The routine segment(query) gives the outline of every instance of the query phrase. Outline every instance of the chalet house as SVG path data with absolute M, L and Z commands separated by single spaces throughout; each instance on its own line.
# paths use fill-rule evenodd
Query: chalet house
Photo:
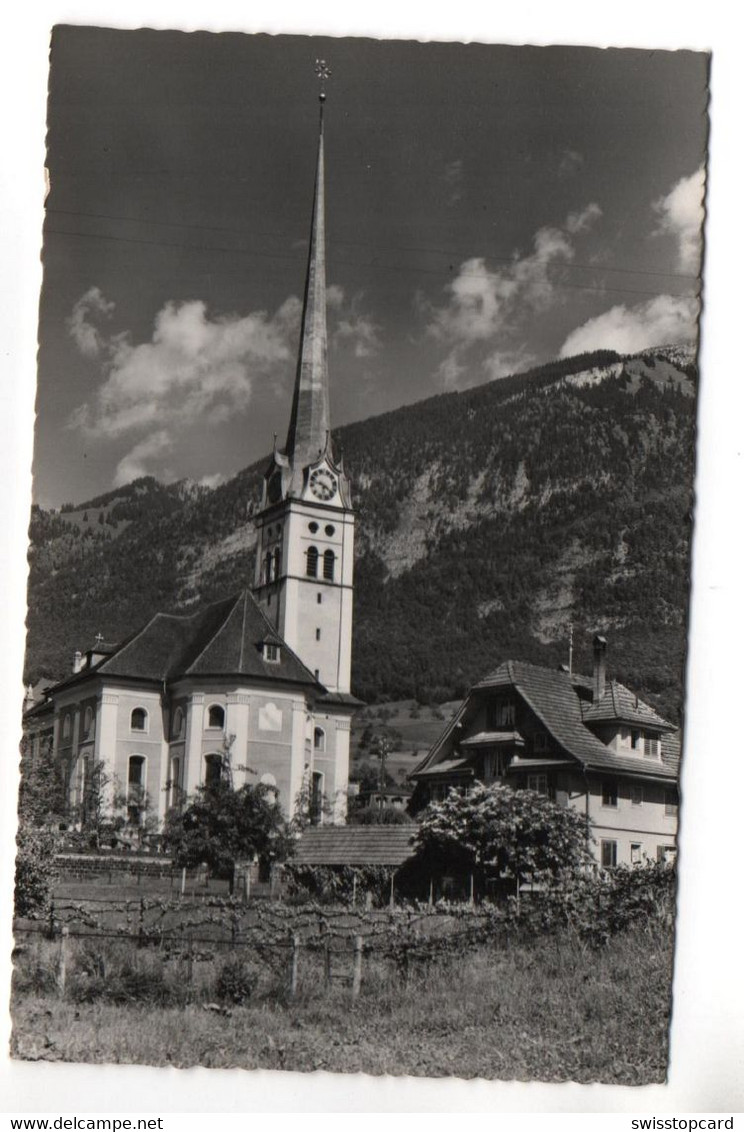
M 411 776 L 429 799 L 443 798 L 451 787 L 465 789 L 476 780 L 488 784 L 500 782 L 548 795 L 559 804 L 582 810 L 591 821 L 596 859 L 604 867 L 672 858 L 676 849 L 680 744 L 678 731 L 623 685 L 606 677 L 606 640 L 595 637 L 593 678 L 515 661 L 506 661 L 471 690 L 458 713 Z
M 350 693 L 354 544 L 354 517 L 349 480 L 333 452 L 330 425 L 326 314 L 323 94 L 321 90 L 315 185 L 297 369 L 287 438 L 283 449 L 276 444 L 264 476 L 261 506 L 255 517 L 257 540 L 255 573 L 244 589 L 196 613 L 181 615 L 158 613 L 121 645 L 106 645 L 101 638 L 83 655 L 76 652 L 72 674 L 47 690 L 44 699 L 26 711 L 25 724 L 36 754 L 49 743 L 63 765 L 68 806 L 84 816 L 93 771 L 102 766 L 111 794 L 122 796 L 132 825 L 141 824 L 145 810 L 160 819 L 200 786 L 228 773 L 235 786 L 259 781 L 277 792 L 285 812 L 292 813 L 301 798 L 317 821 L 330 809 L 331 821 L 344 821 L 349 772 L 350 717 L 359 702 Z

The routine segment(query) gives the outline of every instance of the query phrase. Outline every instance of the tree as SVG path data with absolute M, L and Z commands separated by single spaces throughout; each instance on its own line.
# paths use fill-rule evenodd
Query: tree
M 216 876 L 231 877 L 236 861 L 258 857 L 264 860 L 282 860 L 288 853 L 290 840 L 285 820 L 272 789 L 263 785 L 245 785 L 236 790 L 226 781 L 222 780 L 198 789 L 196 796 L 182 813 L 169 813 L 162 842 L 172 852 L 177 866 L 192 868 L 204 862 Z
M 415 843 L 418 858 L 426 862 L 430 870 L 451 871 L 467 870 L 482 876 L 485 870 L 516 879 L 527 876 L 538 879 L 587 864 L 591 859 L 588 845 L 589 833 L 585 816 L 576 810 L 560 806 L 543 795 L 530 790 L 517 790 L 499 783 L 487 787 L 477 781 L 466 795 L 452 789 L 443 801 L 431 803 L 421 816 Z

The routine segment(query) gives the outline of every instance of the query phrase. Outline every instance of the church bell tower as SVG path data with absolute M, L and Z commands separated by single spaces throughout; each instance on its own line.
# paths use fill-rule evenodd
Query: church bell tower
M 341 461 L 335 459 L 331 441 L 327 349 L 325 243 L 324 126 L 325 80 L 330 73 L 322 61 L 315 68 L 320 81 L 320 111 L 315 187 L 297 369 L 289 427 L 283 450 L 276 445 L 264 478 L 261 508 L 255 517 L 258 539 L 253 593 L 259 605 L 284 640 L 331 693 L 349 693 L 350 687 L 353 581 L 354 517 L 351 505 L 350 486 Z

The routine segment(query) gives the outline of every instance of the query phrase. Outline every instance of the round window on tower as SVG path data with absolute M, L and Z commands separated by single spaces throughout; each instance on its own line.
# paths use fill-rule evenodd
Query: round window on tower
M 329 524 L 325 526 L 325 532 L 326 536 L 331 537 L 335 534 L 335 527 Z
M 312 534 L 317 533 L 319 528 L 318 523 L 313 521 L 308 524 L 308 528 Z

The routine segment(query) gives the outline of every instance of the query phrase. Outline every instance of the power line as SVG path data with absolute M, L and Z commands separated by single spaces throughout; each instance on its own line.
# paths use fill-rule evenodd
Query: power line
M 224 232 L 234 235 L 254 235 L 248 229 L 222 225 L 193 224 L 110 214 L 98 214 L 61 209 L 47 208 L 46 214 L 75 216 L 81 218 L 106 220 L 198 231 Z M 449 258 L 472 258 L 472 253 L 459 249 L 448 249 L 423 245 L 386 245 L 375 242 L 355 240 L 334 240 L 334 246 L 367 247 L 378 250 L 401 251 L 437 255 Z M 564 267 L 608 272 L 693 281 L 698 279 L 698 275 L 637 268 L 571 261 Z M 279 258 L 299 259 L 305 257 L 279 253 L 256 252 L 257 255 L 275 256 Z M 507 265 L 513 264 L 512 258 L 489 255 L 491 261 Z M 119 239 L 135 239 L 131 238 L 104 235 L 100 238 Z M 267 233 L 272 236 L 279 236 L 279 233 Z M 167 244 L 163 246 L 191 246 Z M 94 237 L 98 234 L 90 233 Z
M 229 254 L 240 254 L 262 259 L 304 261 L 306 256 L 299 256 L 288 253 L 269 252 L 231 247 L 222 247 L 214 245 L 196 245 L 131 237 L 46 228 L 45 234 L 158 247 L 167 247 L 198 252 L 212 251 Z M 337 265 L 363 267 L 370 270 L 378 270 L 419 275 L 423 274 L 442 277 L 443 269 L 385 264 L 375 260 L 338 260 Z M 565 281 L 550 280 L 546 277 L 545 282 L 556 288 L 576 290 L 598 293 L 611 293 L 634 294 L 654 297 L 664 293 L 657 290 L 611 286 L 593 286 Z M 459 272 L 459 277 L 477 277 L 477 272 Z M 695 297 L 690 293 L 683 293 L 678 297 Z M 512 260 L 501 260 L 496 262 L 512 263 Z M 562 263 L 563 267 L 577 266 Z

